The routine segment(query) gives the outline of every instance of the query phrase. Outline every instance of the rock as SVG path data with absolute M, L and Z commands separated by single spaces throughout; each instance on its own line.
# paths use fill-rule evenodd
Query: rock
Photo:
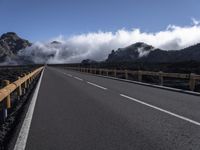
M 31 43 L 27 40 L 20 38 L 16 33 L 12 32 L 10 32 L 3 34 L 0 38 L 0 62 L 4 62 L 7 59 L 13 59 L 17 57 L 16 54 L 17 56 L 18 51 L 27 47 L 31 46 Z

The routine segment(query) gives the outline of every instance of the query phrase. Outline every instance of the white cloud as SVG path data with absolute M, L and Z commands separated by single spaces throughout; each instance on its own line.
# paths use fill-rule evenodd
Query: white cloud
M 192 18 L 193 25 L 199 25 L 200 23 L 200 21 L 195 19 L 196 18 Z
M 143 32 L 137 28 L 131 30 L 121 29 L 115 32 L 103 32 L 101 31 L 92 33 L 77 35 L 70 37 L 65 39 L 64 36 L 60 36 L 51 40 L 57 40 L 63 43 L 60 45 L 45 44 L 43 43 L 37 42 L 31 47 L 24 50 L 20 52 L 20 55 L 30 56 L 35 62 L 39 63 L 47 61 L 49 63 L 60 63 L 79 62 L 87 58 L 91 59 L 100 60 L 104 60 L 113 49 L 122 48 L 130 45 L 137 42 L 144 42 L 153 46 L 159 48 L 166 50 L 176 50 L 184 48 L 195 44 L 200 42 L 200 26 L 199 21 L 193 18 L 193 25 L 189 26 L 185 26 L 181 27 L 182 26 L 169 25 L 165 30 L 153 33 Z

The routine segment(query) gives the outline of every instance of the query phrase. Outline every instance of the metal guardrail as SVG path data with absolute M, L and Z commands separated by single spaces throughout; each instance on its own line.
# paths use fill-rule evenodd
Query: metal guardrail
M 41 67 L 28 74 L 22 74 L 25 76 L 21 77 L 18 77 L 18 80 L 12 83 L 11 83 L 7 80 L 5 80 L 3 81 L 5 86 L 1 89 L 0 90 L 0 103 L 4 103 L 5 101 L 5 105 L 2 106 L 5 108 L 1 108 L 1 111 L 5 111 L 7 112 L 7 109 L 11 108 L 11 94 L 16 91 L 17 93 L 17 97 L 20 97 L 24 92 L 25 94 L 26 90 L 29 86 L 34 80 L 41 72 L 43 69 L 43 67 Z M 4 120 L 7 116 L 7 113 L 5 113 L 4 114 Z
M 117 77 L 117 74 L 123 74 L 125 75 L 125 79 L 129 79 L 129 75 L 137 75 L 138 79 L 138 81 L 142 82 L 142 79 L 144 75 L 147 76 L 155 76 L 159 77 L 160 85 L 163 85 L 164 81 L 164 78 L 171 78 L 184 79 L 190 81 L 188 82 L 190 90 L 193 91 L 195 90 L 195 88 L 197 81 L 200 81 L 200 75 L 197 75 L 193 73 L 189 74 L 171 73 L 159 72 L 141 71 L 122 70 L 109 69 L 95 68 L 90 68 L 72 67 L 66 67 L 64 68 L 75 70 L 82 72 L 97 74 L 101 75 L 106 74 L 104 75 L 109 76 L 109 72 L 110 73 L 115 77 Z

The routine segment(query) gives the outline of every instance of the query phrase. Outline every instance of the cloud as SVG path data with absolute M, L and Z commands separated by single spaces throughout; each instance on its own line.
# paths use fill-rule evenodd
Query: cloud
M 193 25 L 199 25 L 200 23 L 200 21 L 195 19 L 196 18 L 192 18 Z
M 19 52 L 19 56 L 27 56 L 35 62 L 38 63 L 45 63 L 43 62 L 52 63 L 69 63 L 80 62 L 84 59 L 92 59 L 100 61 L 106 59 L 111 50 L 125 47 L 137 42 L 143 42 L 153 46 L 159 48 L 166 50 L 178 50 L 195 44 L 200 43 L 200 24 L 196 19 L 192 19 L 193 24 L 189 26 L 182 26 L 170 25 L 165 29 L 161 31 L 153 33 L 145 32 L 141 31 L 138 27 L 131 30 L 121 29 L 115 32 L 106 32 L 100 31 L 92 33 L 76 35 L 65 39 L 62 35 L 50 40 L 56 40 L 61 42 L 63 44 L 53 44 L 37 42 L 33 44 L 33 46 Z

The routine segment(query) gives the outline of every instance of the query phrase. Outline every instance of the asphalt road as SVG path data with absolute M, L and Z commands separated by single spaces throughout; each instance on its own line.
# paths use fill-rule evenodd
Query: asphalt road
M 191 150 L 200 150 L 200 97 L 151 87 L 104 78 L 78 72 L 55 68 L 47 67 L 44 72 L 43 78 L 41 84 L 26 145 L 26 150 Z

